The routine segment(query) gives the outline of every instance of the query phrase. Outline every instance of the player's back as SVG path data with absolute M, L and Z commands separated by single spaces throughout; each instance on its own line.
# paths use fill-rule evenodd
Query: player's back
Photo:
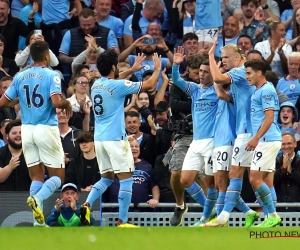
M 235 108 L 233 104 L 223 100 L 219 100 L 218 105 L 218 110 L 216 114 L 215 127 L 214 141 L 215 147 L 227 146 L 234 145 L 234 143 L 236 136 L 236 113 Z
M 93 105 L 94 109 L 95 119 L 95 141 L 114 141 L 126 139 L 127 135 L 125 129 L 124 104 L 125 97 L 129 94 L 135 94 L 139 92 L 141 86 L 141 82 L 133 82 L 125 80 L 118 80 L 110 79 L 103 77 L 94 82 L 91 91 Z
M 236 109 L 236 135 L 247 133 L 252 133 L 251 120 L 250 114 L 251 106 L 251 96 L 255 90 L 255 86 L 250 86 L 246 78 L 246 73 L 245 68 L 244 66 L 237 68 L 231 69 L 227 74 L 231 77 L 231 90 L 233 94 L 232 96 L 234 101 L 234 105 Z
M 61 80 L 58 74 L 54 71 L 47 68 L 41 67 L 32 67 L 16 75 L 11 85 L 7 91 L 6 94 L 10 99 L 14 99 L 19 96 L 19 100 L 20 106 L 22 123 L 35 125 L 39 124 L 50 125 L 58 125 L 58 122 L 56 112 L 51 100 L 51 96 L 54 94 L 61 94 Z

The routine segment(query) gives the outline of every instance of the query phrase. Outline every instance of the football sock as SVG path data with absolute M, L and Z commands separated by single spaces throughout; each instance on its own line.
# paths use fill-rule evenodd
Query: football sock
M 96 199 L 98 199 L 106 190 L 113 182 L 113 180 L 106 178 L 102 177 L 97 183 L 93 185 L 93 187 L 88 196 L 86 200 L 86 202 L 88 202 L 91 208 Z
M 205 201 L 203 213 L 203 217 L 200 219 L 204 221 L 204 222 L 207 221 L 210 217 L 213 209 L 216 204 L 218 196 L 218 190 L 215 188 L 208 188 L 207 195 L 207 197 Z
M 191 195 L 191 196 L 194 200 L 202 206 L 204 207 L 205 202 L 206 198 L 202 188 L 195 182 L 189 187 L 184 189 Z
M 61 185 L 61 179 L 55 175 L 44 182 L 43 186 L 41 188 L 34 196 L 35 199 L 39 206 L 40 206 L 42 202 L 50 197 Z
M 127 223 L 128 221 L 128 212 L 131 201 L 132 195 L 132 191 L 133 179 L 131 176 L 131 178 L 120 180 L 120 188 L 118 197 L 119 205 L 119 218 L 123 223 Z
M 222 212 L 224 205 L 225 198 L 226 192 L 219 192 L 219 193 L 216 205 L 217 216 Z
M 258 193 L 261 198 L 261 199 L 263 203 L 266 207 L 269 215 L 269 217 L 276 217 L 278 216 L 275 209 L 271 193 L 269 188 L 264 182 L 257 190 Z
M 244 201 L 241 196 L 240 196 L 235 206 L 236 208 L 242 212 L 247 215 L 253 212 L 253 210 L 252 210 L 248 207 Z
M 274 205 L 276 211 L 276 209 L 277 197 L 276 192 L 274 187 L 271 187 L 270 190 Z
M 255 195 L 259 204 L 262 208 L 264 213 L 265 219 L 268 218 L 268 212 L 267 208 L 264 204 L 259 195 L 258 191 L 256 189 L 255 194 Z

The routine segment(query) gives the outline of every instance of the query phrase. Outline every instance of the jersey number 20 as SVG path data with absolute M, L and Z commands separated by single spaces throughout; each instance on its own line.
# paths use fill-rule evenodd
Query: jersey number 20
M 28 85 L 24 85 L 23 88 L 25 90 L 27 106 L 30 109 L 32 104 L 35 108 L 40 108 L 44 103 L 44 99 L 42 95 L 38 93 L 37 92 L 39 85 L 40 84 L 36 84 L 34 87 L 32 94 L 30 96 L 30 86 Z

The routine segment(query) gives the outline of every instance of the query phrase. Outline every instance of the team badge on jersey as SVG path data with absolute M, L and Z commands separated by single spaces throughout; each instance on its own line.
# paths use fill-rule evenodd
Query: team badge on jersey
M 129 87 L 132 86 L 132 82 L 127 80 L 124 81 L 125 86 Z

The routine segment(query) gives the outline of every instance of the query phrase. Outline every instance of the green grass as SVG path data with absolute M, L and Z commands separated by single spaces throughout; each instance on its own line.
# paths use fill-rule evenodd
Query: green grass
M 270 238 L 258 239 L 250 238 L 250 233 L 254 229 L 234 228 L 195 228 L 181 227 L 177 228 L 163 227 L 147 227 L 135 229 L 124 229 L 112 227 L 101 228 L 97 227 L 63 228 L 49 228 L 18 227 L 14 228 L 0 228 L 0 249 L 3 250 L 28 250 L 61 250 L 91 250 L 95 249 L 100 250 L 128 250 L 176 250 L 187 250 L 191 249 L 208 250 L 214 249 L 223 250 L 245 250 L 249 249 L 253 250 L 298 249 L 300 241 L 300 238 Z M 300 228 L 293 227 L 283 228 L 264 229 L 265 233 L 271 231 L 283 234 L 291 231 L 300 235 Z

